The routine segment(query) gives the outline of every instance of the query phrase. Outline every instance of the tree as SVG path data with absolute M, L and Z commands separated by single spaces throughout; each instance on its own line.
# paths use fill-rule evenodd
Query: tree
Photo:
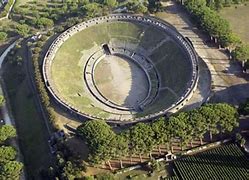
M 104 4 L 106 5 L 110 8 L 114 8 L 116 6 L 117 2 L 116 0 L 104 0 Z
M 245 115 L 249 115 L 249 97 L 245 102 L 240 104 L 239 109 L 239 113 Z
M 28 36 L 28 34 L 30 31 L 30 29 L 28 25 L 24 24 L 20 25 L 22 24 L 18 24 L 15 29 L 16 29 L 16 32 L 20 35 L 24 37 Z
M 3 180 L 10 180 L 8 179 L 14 180 L 18 180 L 20 178 L 20 174 L 23 167 L 23 164 L 19 162 L 15 161 L 9 161 L 3 164 L 0 164 L 0 179 Z
M 111 147 L 112 145 L 114 152 L 113 150 L 113 154 L 112 156 L 116 158 L 119 158 L 120 162 L 120 168 L 123 168 L 122 157 L 128 154 L 128 140 L 125 136 L 124 134 L 118 134 L 120 135 L 116 135 L 116 139 L 115 137 L 111 143 Z
M 4 104 L 5 102 L 5 99 L 3 95 L 0 95 L 0 106 L 1 108 Z
M 168 147 L 169 143 L 169 133 L 166 125 L 165 120 L 164 118 L 159 118 L 159 119 L 152 123 L 152 129 L 154 132 L 154 137 L 153 137 L 155 141 L 155 142 L 157 145 L 158 146 L 159 154 L 161 154 L 161 150 L 160 145 L 161 145 L 166 143 Z
M 149 153 L 151 158 L 151 151 L 152 151 L 155 144 L 154 138 L 154 132 L 151 127 L 152 126 L 143 123 L 139 123 L 129 129 L 128 135 L 130 151 L 132 151 L 135 155 L 135 153 L 139 154 L 140 158 L 140 161 L 142 161 L 141 155 L 147 153 Z
M 205 118 L 198 110 L 192 110 L 191 112 L 190 110 L 189 117 L 190 115 L 190 120 L 189 122 L 193 129 L 192 134 L 193 137 L 195 138 L 199 138 L 199 139 L 201 143 L 202 146 L 203 142 L 202 140 L 204 136 L 204 135 L 207 131 L 207 126 Z
M 53 20 L 52 20 L 48 18 L 43 17 L 41 18 L 37 18 L 36 22 L 36 26 L 39 28 L 48 28 L 53 27 L 54 23 Z
M 228 48 L 230 55 L 234 49 L 241 44 L 241 39 L 238 37 L 239 36 L 233 33 L 229 33 L 226 35 L 221 37 L 221 43 L 223 47 L 227 47 Z
M 171 116 L 168 121 L 169 121 L 168 125 L 168 129 L 170 130 L 171 137 L 175 139 L 175 138 L 179 138 L 180 140 L 180 145 L 183 150 L 183 147 L 190 141 L 191 137 L 189 133 L 189 132 L 191 129 L 191 127 L 188 122 L 189 118 L 189 114 L 185 112 L 183 112 L 173 116 Z M 173 152 L 173 149 L 172 150 Z
M 0 42 L 2 42 L 6 40 L 8 35 L 6 35 L 8 34 L 4 32 L 0 32 Z
M 8 161 L 14 160 L 16 156 L 16 151 L 13 147 L 5 146 L 1 146 L 0 149 L 0 163 L 2 163 Z
M 233 52 L 233 54 L 234 58 L 240 61 L 244 62 L 248 60 L 249 58 L 249 45 L 247 44 L 242 44 L 239 46 L 237 46 Z
M 219 121 L 219 117 L 217 115 L 215 111 L 212 107 L 214 107 L 210 104 L 207 104 L 203 106 L 199 109 L 199 111 L 205 119 L 205 122 L 207 126 L 207 130 L 209 131 L 209 135 L 211 142 L 212 140 L 213 134 L 218 134 L 219 132 L 217 125 Z
M 89 147 L 90 152 L 91 152 L 89 156 L 89 160 L 94 163 L 98 163 L 106 160 L 109 161 L 113 154 L 114 148 L 111 144 L 112 143 L 114 138 L 116 138 L 116 134 L 113 132 L 111 128 L 105 121 L 101 120 L 91 120 L 93 121 L 88 121 L 84 123 L 77 128 L 77 133 L 81 138 L 85 139 Z
M 90 3 L 88 4 L 87 4 L 83 6 L 84 10 L 83 11 L 87 13 L 85 14 L 89 17 L 95 17 L 99 15 L 101 15 L 101 11 L 102 13 L 100 5 L 97 3 Z
M 224 133 L 227 132 L 231 132 L 236 126 L 237 128 L 239 124 L 238 121 L 238 113 L 236 108 L 232 107 L 232 106 L 225 103 L 219 103 L 214 105 L 214 109 L 216 110 L 217 114 L 218 117 L 219 115 L 219 122 L 220 132 Z
M 6 140 L 8 139 L 16 136 L 16 131 L 14 127 L 10 125 L 4 125 L 0 127 L 0 143 L 2 143 Z

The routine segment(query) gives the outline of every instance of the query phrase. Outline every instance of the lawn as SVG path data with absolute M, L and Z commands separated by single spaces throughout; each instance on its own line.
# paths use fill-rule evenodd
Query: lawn
M 249 43 L 249 22 L 248 18 L 249 12 L 249 3 L 245 3 L 248 5 L 234 5 L 230 7 L 223 8 L 220 12 L 220 15 L 229 21 L 233 31 L 239 35 L 242 39 L 244 41 L 248 43 Z
M 25 72 L 24 68 L 24 64 L 20 66 L 14 64 L 10 61 L 4 63 L 4 68 L 3 77 L 10 102 L 11 110 L 14 116 L 17 129 L 18 133 L 20 148 L 24 157 L 25 166 L 30 179 L 34 178 L 39 180 L 38 174 L 41 169 L 47 168 L 51 161 L 51 157 L 47 141 L 49 137 L 47 131 L 46 126 L 44 120 L 41 115 L 40 111 L 38 111 L 34 100 L 34 96 L 31 91 L 28 82 L 28 76 Z M 24 55 L 23 49 L 18 51 L 18 55 L 23 57 Z

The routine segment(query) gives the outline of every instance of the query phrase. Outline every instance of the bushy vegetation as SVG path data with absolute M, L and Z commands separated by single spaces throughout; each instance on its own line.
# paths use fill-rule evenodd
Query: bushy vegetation
M 236 108 L 224 103 L 219 103 L 217 104 L 207 104 L 195 110 L 184 112 L 174 115 L 167 119 L 162 118 L 150 124 L 139 123 L 121 133 L 117 134 L 113 132 L 109 125 L 107 125 L 104 121 L 98 120 L 89 121 L 84 123 L 77 128 L 78 135 L 86 141 L 90 149 L 89 159 L 93 164 L 100 163 L 104 161 L 108 162 L 110 168 L 112 168 L 109 162 L 110 159 L 115 158 L 120 158 L 129 155 L 140 155 L 149 154 L 151 158 L 151 153 L 154 148 L 158 147 L 160 152 L 160 145 L 167 145 L 169 150 L 174 151 L 172 143 L 175 139 L 179 139 L 179 144 L 182 149 L 189 143 L 190 143 L 195 139 L 200 139 L 201 143 L 205 134 L 208 132 L 211 142 L 214 134 L 225 133 L 233 131 L 234 128 L 238 126 L 238 114 Z
M 249 97 L 244 103 L 240 104 L 239 108 L 239 112 L 244 115 L 249 115 Z
M 17 153 L 15 149 L 13 147 L 9 146 L 8 140 L 16 136 L 16 131 L 13 126 L 7 125 L 4 125 L 0 126 L 0 179 L 5 180 L 11 179 L 16 180 L 20 178 L 20 174 L 22 170 L 23 166 L 23 164 L 17 161 L 15 161 Z
M 61 142 L 59 142 L 57 143 L 58 147 L 55 160 L 55 165 L 48 168 L 50 169 L 46 170 L 43 170 L 41 173 L 42 178 L 45 179 L 56 179 L 71 180 L 84 177 L 83 176 L 83 174 L 86 170 L 86 167 L 84 163 L 81 159 L 81 158 L 76 156 L 73 152 L 71 152 L 65 143 Z
M 6 40 L 7 38 L 7 33 L 4 32 L 0 32 L 0 43 Z
M 189 180 L 196 179 L 220 179 L 220 178 L 229 180 L 238 179 L 247 179 L 248 177 L 249 160 L 246 156 L 240 149 L 237 145 L 233 144 L 223 145 L 223 146 L 193 155 L 189 155 L 181 158 L 181 159 L 174 161 L 175 170 L 179 179 Z
M 211 9 L 218 10 L 222 9 L 224 7 L 228 7 L 232 5 L 233 4 L 240 4 L 245 2 L 249 0 L 206 0 L 207 6 L 211 8 Z
M 228 49 L 231 54 L 236 59 L 240 61 L 245 62 L 249 59 L 249 46 L 241 41 L 241 40 L 238 36 L 233 33 L 230 27 L 229 22 L 222 18 L 216 11 L 211 8 L 212 3 L 218 2 L 220 3 L 224 3 L 221 1 L 211 1 L 207 3 L 206 0 L 186 0 L 185 5 L 186 9 L 189 11 L 193 18 L 194 22 L 206 32 L 208 33 L 212 40 L 213 38 L 216 43 Z M 235 1 L 238 2 L 239 4 L 239 1 Z

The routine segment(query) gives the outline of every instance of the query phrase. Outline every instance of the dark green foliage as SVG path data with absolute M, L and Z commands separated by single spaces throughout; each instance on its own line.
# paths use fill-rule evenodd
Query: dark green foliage
M 16 136 L 16 131 L 14 127 L 10 125 L 3 125 L 1 126 L 0 127 L 0 143 L 2 143 L 7 140 L 7 139 L 12 138 Z
M 105 174 L 100 174 L 96 175 L 95 179 L 98 180 L 115 180 L 114 175 L 110 173 L 103 173 Z
M 23 167 L 23 164 L 19 162 L 15 161 L 9 161 L 3 164 L 0 164 L 0 179 L 3 180 L 10 180 L 8 179 L 14 180 L 18 180 L 20 178 L 20 174 Z
M 0 149 L 0 163 L 8 161 L 11 161 L 15 159 L 16 155 L 16 151 L 13 147 L 7 146 L 1 146 Z
M 2 32 L 0 30 L 0 43 L 6 40 L 8 35 L 6 34 L 8 33 Z
M 193 140 L 197 138 L 202 141 L 204 134 L 209 133 L 211 141 L 214 134 L 231 132 L 234 128 L 238 126 L 238 113 L 236 108 L 224 103 L 219 103 L 217 104 L 207 104 L 197 109 L 187 112 L 182 112 L 172 116 L 168 119 L 161 118 L 151 124 L 139 123 L 124 132 L 120 134 L 115 134 L 109 125 L 107 125 L 104 121 L 98 120 L 87 121 L 77 128 L 78 135 L 86 140 L 86 141 L 89 146 L 90 152 L 89 159 L 94 163 L 99 163 L 104 161 L 108 161 L 113 158 L 121 158 L 127 155 L 133 155 L 137 154 L 139 155 L 150 154 L 155 147 L 158 147 L 160 153 L 160 145 L 165 144 L 169 145 L 177 139 L 179 139 L 180 145 L 182 149 Z
M 144 154 L 149 153 L 152 151 L 155 144 L 156 143 L 154 137 L 154 132 L 149 124 L 139 123 L 128 130 L 127 133 L 127 140 L 128 138 L 130 152 L 132 152 L 132 154 Z
M 20 35 L 24 37 L 28 36 L 28 35 L 30 31 L 30 27 L 28 25 L 24 24 L 23 25 L 19 24 L 16 26 L 16 32 Z
M 229 180 L 240 179 L 248 179 L 248 175 L 249 161 L 245 154 L 241 151 L 239 147 L 234 144 L 230 144 L 228 145 L 224 145 L 220 147 L 202 152 L 195 155 L 191 155 L 187 156 L 173 162 L 177 171 L 177 176 L 181 179 L 187 180 L 198 179 L 225 179 Z
M 233 55 L 235 59 L 241 61 L 245 61 L 249 60 L 249 45 L 247 44 L 242 44 L 238 46 L 237 46 L 233 52 Z
M 244 115 L 249 115 L 249 97 L 245 102 L 240 104 L 239 108 L 239 112 Z
M 210 0 L 197 0 L 188 0 L 185 2 L 185 6 L 192 16 L 195 23 L 210 35 L 211 38 L 215 40 L 215 42 L 224 47 L 226 47 L 236 60 L 242 61 L 246 62 L 249 58 L 249 45 L 245 44 L 243 44 L 240 38 L 236 35 L 232 33 L 229 23 L 218 14 L 216 10 L 221 8 L 225 5 L 227 5 L 231 3 L 236 3 L 245 2 L 243 1 L 237 1 L 233 0 L 229 1 L 217 0 L 212 1 Z
M 0 106 L 1 108 L 4 104 L 5 102 L 5 99 L 3 95 L 0 95 Z
M 89 159 L 91 161 L 94 163 L 98 163 L 103 161 L 106 160 L 111 159 L 112 156 L 114 156 L 115 148 L 114 144 L 116 144 L 115 141 L 116 134 L 114 133 L 109 125 L 107 125 L 105 121 L 99 120 L 95 120 L 91 121 L 87 121 L 77 128 L 77 132 L 79 136 L 85 139 L 89 147 L 89 149 L 91 153 Z
M 9 146 L 4 145 L 0 146 L 0 179 L 3 180 L 8 180 L 10 179 L 17 180 L 20 178 L 20 174 L 23 167 L 23 164 L 19 162 L 15 161 L 16 155 L 16 150 Z M 7 145 L 6 140 L 15 136 L 16 136 L 16 131 L 13 126 L 8 125 L 4 125 L 0 127 L 0 143 L 3 144 L 3 143 Z

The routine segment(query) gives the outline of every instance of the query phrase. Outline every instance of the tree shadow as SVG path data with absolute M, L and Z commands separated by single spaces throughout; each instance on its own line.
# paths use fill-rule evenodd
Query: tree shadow
M 222 88 L 222 90 L 216 91 L 213 92 L 211 97 L 209 100 L 209 102 L 214 103 L 224 102 L 229 103 L 234 105 L 238 105 L 243 102 L 245 101 L 245 99 L 249 98 L 249 83 L 245 83 L 247 84 L 241 84 L 235 85 L 228 87 Z

